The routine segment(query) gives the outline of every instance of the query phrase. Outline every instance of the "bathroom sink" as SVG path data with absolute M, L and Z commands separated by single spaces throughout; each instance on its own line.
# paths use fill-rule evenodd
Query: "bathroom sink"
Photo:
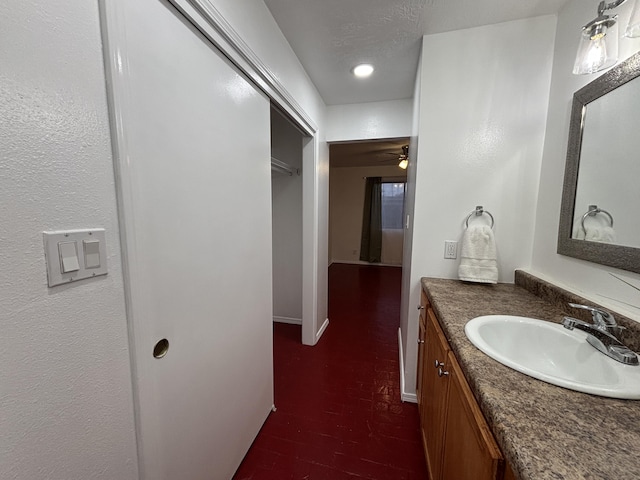
M 491 315 L 473 318 L 465 325 L 465 334 L 476 347 L 489 356 L 503 364 L 520 372 L 552 384 L 573 390 L 608 397 L 626 399 L 640 399 L 640 367 L 625 365 L 606 356 L 587 343 L 587 333 L 576 330 L 568 330 L 559 324 L 531 318 L 505 315 Z

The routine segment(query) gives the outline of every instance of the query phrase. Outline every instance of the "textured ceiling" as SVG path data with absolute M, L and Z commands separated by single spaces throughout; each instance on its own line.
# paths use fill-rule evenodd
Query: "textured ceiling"
M 411 98 L 420 48 L 420 40 L 423 35 L 432 34 L 548 14 L 556 13 L 569 0 L 265 0 L 266 4 L 326 103 L 330 105 Z M 363 62 L 375 64 L 376 70 L 370 79 L 358 80 L 350 74 L 351 67 Z

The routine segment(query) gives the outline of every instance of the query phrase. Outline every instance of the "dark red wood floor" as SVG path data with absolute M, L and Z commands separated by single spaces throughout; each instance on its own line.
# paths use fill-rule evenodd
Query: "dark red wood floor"
M 386 480 L 427 479 L 427 473 L 418 428 L 418 413 L 416 404 L 400 402 L 398 340 L 401 268 L 334 264 L 329 268 L 329 327 L 315 347 L 302 346 L 300 326 L 274 324 L 275 413 L 271 413 L 235 475 L 234 480 L 274 480 L 297 479 L 321 480 L 364 479 Z

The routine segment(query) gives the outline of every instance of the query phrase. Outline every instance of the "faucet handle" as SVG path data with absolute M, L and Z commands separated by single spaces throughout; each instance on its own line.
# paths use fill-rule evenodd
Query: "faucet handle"
M 592 315 L 594 323 L 598 325 L 609 326 L 616 326 L 615 317 L 609 312 L 590 306 L 580 304 L 570 303 L 568 305 L 574 308 L 582 309 L 590 311 Z

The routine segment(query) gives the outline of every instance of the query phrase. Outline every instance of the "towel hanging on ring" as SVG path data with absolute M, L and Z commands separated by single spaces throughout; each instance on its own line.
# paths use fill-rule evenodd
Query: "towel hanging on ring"
M 480 283 L 497 283 L 498 279 L 497 254 L 495 239 L 492 228 L 493 224 L 493 216 L 480 207 L 476 207 L 476 211 L 468 216 L 466 222 L 467 227 L 463 235 L 461 253 L 461 259 L 458 271 L 459 280 Z M 469 225 L 468 220 L 473 213 L 480 215 L 487 213 L 491 218 L 491 226 L 482 224 L 475 224 Z

